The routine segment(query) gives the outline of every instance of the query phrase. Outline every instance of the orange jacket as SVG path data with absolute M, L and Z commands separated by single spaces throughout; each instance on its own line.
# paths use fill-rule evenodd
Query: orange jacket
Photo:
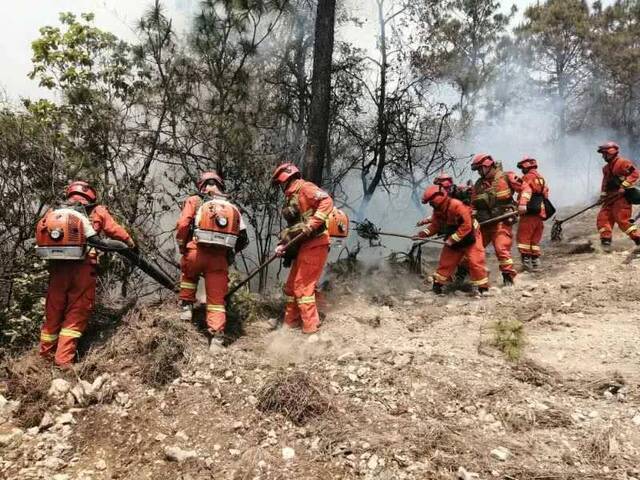
M 477 228 L 477 223 L 473 218 L 471 208 L 459 200 L 451 198 L 448 198 L 440 207 L 436 208 L 430 222 L 425 229 L 421 232 L 420 236 L 425 237 L 430 237 L 439 233 L 447 233 L 451 231 L 455 228 L 455 230 L 449 237 L 453 244 L 459 242 Z
M 90 212 L 90 220 L 95 231 L 98 233 L 104 232 L 110 238 L 124 242 L 128 242 L 132 239 L 129 234 L 112 216 L 105 206 L 99 205 Z
M 522 187 L 522 181 L 514 172 L 504 172 L 498 169 L 493 176 L 481 178 L 476 182 L 472 189 L 471 196 L 472 205 L 480 220 L 483 221 L 503 213 L 510 207 L 513 206 L 513 195 L 521 191 Z
M 177 222 L 176 231 L 176 240 L 179 248 L 182 252 L 186 248 L 192 249 L 196 248 L 196 244 L 192 239 L 192 227 L 198 210 L 202 203 L 202 198 L 198 195 L 193 195 L 186 200 L 184 204 L 180 215 Z
M 522 189 L 520 193 L 518 204 L 521 206 L 526 206 L 529 202 L 534 194 L 540 194 L 544 196 L 544 198 L 548 198 L 549 190 L 544 179 L 536 169 L 532 169 L 522 177 Z
M 307 228 L 314 232 L 321 232 L 318 235 L 305 240 L 304 243 L 311 243 L 319 245 L 328 245 L 331 241 L 326 227 L 329 216 L 333 209 L 333 201 L 329 195 L 313 183 L 301 179 L 297 179 L 289 183 L 285 191 L 286 205 L 296 207 Z
M 601 189 L 601 196 L 605 196 L 619 190 L 619 188 L 629 188 L 634 186 L 638 181 L 640 174 L 632 162 L 625 158 L 619 156 L 603 167 L 603 177 Z

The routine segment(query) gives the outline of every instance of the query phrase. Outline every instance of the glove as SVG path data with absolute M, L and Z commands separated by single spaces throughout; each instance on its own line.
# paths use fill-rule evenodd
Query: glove
M 421 239 L 427 239 L 428 237 L 427 233 L 424 231 L 419 231 L 417 235 L 418 238 Z
M 450 248 L 452 248 L 456 246 L 458 244 L 450 237 L 449 236 L 445 242 L 445 245 Z
M 525 215 L 527 212 L 527 206 L 525 205 L 519 205 L 518 208 L 518 213 L 521 215 Z
M 427 219 L 420 220 L 420 221 L 416 223 L 416 227 L 418 227 L 426 225 L 430 223 L 430 219 L 427 218 Z
M 181 246 L 177 249 L 179 249 L 179 254 L 183 256 L 186 255 L 187 251 L 186 247 L 185 246 Z
M 275 255 L 278 257 L 282 257 L 286 254 L 286 250 L 285 245 L 281 244 L 278 244 L 275 250 Z
M 132 248 L 132 250 L 136 248 L 136 245 L 134 241 L 130 236 L 129 238 L 126 242 L 126 243 L 131 250 Z

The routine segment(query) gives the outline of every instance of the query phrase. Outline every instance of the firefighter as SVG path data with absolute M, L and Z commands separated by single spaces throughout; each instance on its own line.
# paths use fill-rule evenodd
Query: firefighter
M 177 223 L 176 238 L 181 256 L 181 279 L 179 296 L 182 302 L 181 320 L 191 319 L 193 306 L 196 300 L 197 283 L 200 277 L 204 277 L 206 296 L 206 325 L 210 338 L 210 348 L 212 352 L 218 350 L 224 345 L 226 320 L 225 296 L 228 291 L 228 268 L 235 254 L 245 248 L 249 243 L 246 227 L 239 209 L 229 202 L 224 192 L 225 186 L 222 177 L 215 172 L 204 172 L 197 183 L 198 193 L 188 198 L 184 205 Z
M 296 246 L 297 252 L 292 260 L 291 267 L 284 289 L 286 302 L 284 322 L 288 327 L 293 328 L 301 325 L 303 333 L 311 334 L 318 331 L 320 323 L 315 294 L 317 285 L 328 257 L 330 238 L 327 229 L 327 222 L 333 209 L 333 202 L 330 196 L 313 183 L 302 179 L 299 169 L 291 163 L 283 163 L 275 169 L 272 178 L 272 184 L 281 188 L 286 198 L 286 203 L 283 211 L 293 226 L 287 229 L 276 249 L 276 255 L 283 257 L 289 254 L 286 244 L 299 235 L 303 235 Z M 298 219 L 291 222 L 292 217 Z
M 46 300 L 44 324 L 41 331 L 40 346 L 40 355 L 55 362 L 59 367 L 68 368 L 73 363 L 76 355 L 77 343 L 85 330 L 94 305 L 96 289 L 97 252 L 87 248 L 87 239 L 103 233 L 110 238 L 124 242 L 131 248 L 136 248 L 132 238 L 123 227 L 118 224 L 104 206 L 96 204 L 97 198 L 96 190 L 85 181 L 73 181 L 66 189 L 66 199 L 61 208 L 50 209 L 38 223 L 36 230 L 37 251 L 39 256 L 49 260 L 49 281 Z
M 489 288 L 489 281 L 485 264 L 485 252 L 478 222 L 473 218 L 471 208 L 458 199 L 451 198 L 443 187 L 435 185 L 427 188 L 424 193 L 422 199 L 423 204 L 429 203 L 433 209 L 433 214 L 426 228 L 418 233 L 419 238 L 426 238 L 439 234 L 446 234 L 446 243 L 442 250 L 437 271 L 434 275 L 433 290 L 435 294 L 443 294 L 444 285 L 450 282 L 453 274 L 463 260 L 467 262 L 474 290 L 481 294 L 487 292 Z
M 548 202 L 549 192 L 545 179 L 539 173 L 536 159 L 526 156 L 516 165 L 523 172 L 522 187 L 518 201 L 518 210 L 520 217 L 517 235 L 517 245 L 521 255 L 523 268 L 526 270 L 539 271 L 541 251 L 540 244 L 544 229 L 544 221 L 548 216 L 545 199 Z
M 477 171 L 480 177 L 472 188 L 471 201 L 476 219 L 481 223 L 496 217 L 515 210 L 514 194 L 521 190 L 521 180 L 512 172 L 504 172 L 489 154 L 481 153 L 474 156 L 471 169 Z M 515 220 L 504 220 L 481 227 L 481 232 L 484 246 L 493 244 L 499 264 L 505 286 L 511 286 L 516 275 L 511 252 L 512 242 L 512 225 Z
M 638 181 L 639 173 L 631 161 L 619 155 L 619 146 L 613 142 L 608 142 L 598 147 L 597 151 L 601 154 L 606 164 L 603 168 L 603 177 L 601 191 L 601 198 L 603 205 L 597 217 L 597 224 L 602 246 L 605 251 L 610 251 L 612 240 L 612 229 L 615 224 L 635 242 L 636 246 L 640 246 L 640 231 L 631 219 L 632 211 L 632 206 L 625 196 L 625 192 L 634 187 Z
M 447 193 L 449 197 L 457 199 L 468 205 L 470 204 L 470 195 L 471 191 L 470 187 L 462 185 L 456 185 L 453 180 L 453 179 L 449 174 L 442 172 L 434 180 L 433 184 L 442 187 Z M 420 221 L 415 225 L 418 227 L 427 225 L 430 221 L 430 216 Z

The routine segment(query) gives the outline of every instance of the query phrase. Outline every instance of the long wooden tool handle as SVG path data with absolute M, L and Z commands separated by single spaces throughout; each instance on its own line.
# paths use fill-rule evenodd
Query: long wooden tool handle
M 558 223 L 564 223 L 602 204 L 607 205 L 618 199 L 618 198 L 624 194 L 619 192 L 609 197 L 605 197 L 605 199 L 600 199 L 596 202 L 588 206 L 566 218 L 558 221 Z
M 519 215 L 520 214 L 516 211 L 511 211 L 513 212 L 506 213 L 502 215 L 492 218 L 480 223 L 479 224 L 480 227 L 488 225 L 502 221 Z
M 225 301 L 229 298 L 245 285 L 252 279 L 260 272 L 278 258 L 280 258 L 274 254 L 267 260 L 262 264 L 249 273 L 247 277 L 229 291 L 225 296 Z M 289 242 L 285 246 L 285 250 L 289 249 L 300 241 L 304 237 L 305 233 L 300 233 Z

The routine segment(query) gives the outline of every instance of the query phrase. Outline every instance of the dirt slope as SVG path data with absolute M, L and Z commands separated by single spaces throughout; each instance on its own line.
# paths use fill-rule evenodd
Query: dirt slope
M 636 306 L 640 296 L 639 264 L 622 265 L 627 252 L 570 254 L 571 245 L 549 249 L 545 274 L 520 276 L 514 289 L 494 288 L 489 298 L 475 300 L 460 292 L 446 297 L 435 297 L 423 286 L 407 290 L 408 276 L 376 277 L 335 287 L 322 333 L 311 340 L 294 331 L 270 331 L 266 321 L 249 322 L 243 335 L 221 355 L 210 356 L 198 328 L 177 321 L 177 307 L 166 305 L 130 314 L 109 338 L 102 338 L 79 365 L 78 376 L 89 382 L 105 382 L 77 402 L 64 395 L 44 407 L 52 419 L 28 431 L 21 408 L 11 403 L 0 407 L 0 478 L 113 479 L 278 479 L 355 478 L 378 479 L 452 479 L 463 466 L 462 478 L 503 479 L 640 479 L 640 317 Z M 260 411 L 267 387 L 287 373 L 304 371 L 329 407 L 320 402 L 319 415 L 297 424 L 280 414 Z M 522 321 L 525 341 L 520 361 L 510 361 L 494 344 L 497 320 L 509 325 Z M 10 368 L 28 377 L 31 359 L 22 358 Z M 26 402 L 19 394 L 11 379 L 5 383 L 5 396 Z M 51 378 L 38 374 L 33 388 L 48 389 Z M 79 382 L 73 375 L 66 375 L 71 387 Z M 630 248 L 629 241 L 619 241 L 620 248 Z M 175 358 L 179 369 L 170 373 Z

